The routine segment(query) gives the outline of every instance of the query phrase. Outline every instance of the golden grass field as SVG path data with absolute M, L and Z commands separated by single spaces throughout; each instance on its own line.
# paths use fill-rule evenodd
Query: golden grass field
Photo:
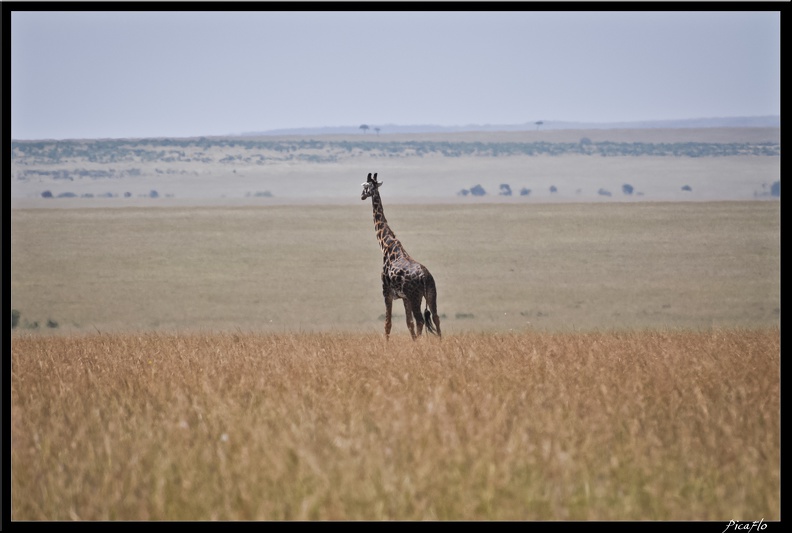
M 20 335 L 13 338 L 11 405 L 11 520 L 692 520 L 780 520 L 780 336 L 778 327 L 697 331 L 458 333 L 413 342 L 406 336 L 396 336 L 388 343 L 377 333 L 127 333 L 66 336 Z
M 42 209 L 12 210 L 12 306 L 22 314 L 11 338 L 11 507 L 13 520 L 711 520 L 780 520 L 780 204 L 773 202 L 391 206 L 383 191 L 386 217 L 411 254 L 430 268 L 437 282 L 444 337 L 410 341 L 402 315 L 395 317 L 391 343 L 384 343 L 379 271 L 382 260 L 374 235 L 370 204 L 220 208 Z
M 195 145 L 179 160 L 100 162 L 63 157 L 54 162 L 17 154 L 11 165 L 11 306 L 19 315 L 10 337 L 11 520 L 701 520 L 780 521 L 780 203 L 767 195 L 768 184 L 780 179 L 780 157 L 746 155 L 717 157 L 465 156 L 389 156 L 386 149 L 348 150 L 336 144 L 337 162 L 296 164 L 289 151 L 258 154 L 244 148 Z M 360 184 L 368 171 L 380 173 L 385 216 L 407 250 L 430 269 L 437 284 L 443 336 L 411 340 L 397 301 L 390 342 L 383 340 L 382 258 L 374 233 L 370 201 L 359 202 Z M 584 135 L 596 142 L 778 142 L 779 128 L 612 130 L 366 136 L 369 141 L 576 142 Z M 111 165 L 123 179 L 49 179 L 45 171 L 107 170 Z M 597 188 L 619 191 L 628 182 L 646 195 L 602 197 Z M 486 198 L 458 197 L 457 190 L 480 183 L 489 191 Z M 41 198 L 44 189 L 87 196 L 82 198 Z M 515 197 L 497 196 L 499 183 L 511 183 Z M 247 196 L 260 190 L 272 190 L 273 197 Z M 534 190 L 528 198 L 515 195 L 524 186 Z M 157 199 L 142 197 L 153 188 L 162 194 Z M 132 194 L 100 199 L 100 193 Z

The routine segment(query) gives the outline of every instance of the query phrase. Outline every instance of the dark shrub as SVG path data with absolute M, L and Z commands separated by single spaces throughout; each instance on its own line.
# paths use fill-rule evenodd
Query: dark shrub
M 476 185 L 470 189 L 470 193 L 474 195 L 475 196 L 482 196 L 486 194 L 486 191 L 480 185 Z
M 500 190 L 499 194 L 502 195 L 506 196 L 510 196 L 512 195 L 512 191 L 509 185 L 507 184 L 501 184 L 500 186 Z
M 20 313 L 17 309 L 12 309 L 11 316 L 11 325 L 12 329 L 16 328 L 18 326 L 20 317 Z
M 632 186 L 628 184 L 624 184 L 622 187 L 623 194 L 630 195 L 633 193 L 633 188 Z
M 43 192 L 42 191 L 41 196 L 43 198 L 53 198 L 53 193 L 52 195 L 51 191 L 48 190 Z
M 692 191 L 692 188 L 688 185 L 686 185 L 681 188 L 682 191 Z
M 771 196 L 778 197 L 780 197 L 780 181 L 775 181 L 771 186 L 770 193 L 771 191 Z
M 531 191 L 531 189 L 525 188 L 525 187 L 520 190 L 520 195 L 522 196 L 526 196 L 530 195 Z

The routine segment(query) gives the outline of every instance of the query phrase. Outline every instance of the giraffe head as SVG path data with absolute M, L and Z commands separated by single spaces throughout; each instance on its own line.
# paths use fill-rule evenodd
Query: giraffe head
M 377 178 L 377 173 L 374 173 L 373 178 L 371 173 L 369 173 L 366 182 L 362 183 L 363 190 L 361 196 L 361 200 L 365 200 L 373 195 L 379 187 L 383 185 L 383 182 L 378 182 L 376 178 Z

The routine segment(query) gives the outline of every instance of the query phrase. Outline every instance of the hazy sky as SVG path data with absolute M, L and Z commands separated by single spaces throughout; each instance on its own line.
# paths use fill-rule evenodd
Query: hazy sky
M 354 125 L 431 124 L 448 126 L 474 124 L 517 124 L 542 120 L 598 122 L 773 115 L 780 115 L 780 17 L 778 12 L 334 12 L 31 12 L 11 13 L 11 133 L 13 139 L 134 137 L 218 135 L 283 128 Z

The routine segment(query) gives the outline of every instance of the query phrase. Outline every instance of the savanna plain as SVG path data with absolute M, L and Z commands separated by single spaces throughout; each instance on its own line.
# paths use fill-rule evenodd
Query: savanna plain
M 392 340 L 383 340 L 378 252 L 369 208 L 316 207 L 66 210 L 17 210 L 13 211 L 12 304 L 21 313 L 11 339 L 11 478 L 12 520 L 714 520 L 780 518 L 780 456 L 779 205 L 774 202 L 505 206 L 385 206 L 391 225 L 410 251 L 435 272 L 444 336 L 411 341 L 402 316 L 395 316 Z
M 123 204 L 124 198 L 108 198 L 104 204 L 19 204 L 11 210 L 11 461 L 11 519 L 16 520 L 708 520 L 780 520 L 780 204 L 774 200 L 682 202 L 389 202 L 388 187 L 394 188 L 402 160 L 380 174 L 385 216 L 407 250 L 430 269 L 437 281 L 443 336 L 411 340 L 397 301 L 391 340 L 384 340 L 380 282 L 381 254 L 375 240 L 370 201 L 346 204 L 173 205 Z M 350 176 L 353 201 L 369 168 Z M 626 158 L 617 164 L 640 166 L 641 158 Z

